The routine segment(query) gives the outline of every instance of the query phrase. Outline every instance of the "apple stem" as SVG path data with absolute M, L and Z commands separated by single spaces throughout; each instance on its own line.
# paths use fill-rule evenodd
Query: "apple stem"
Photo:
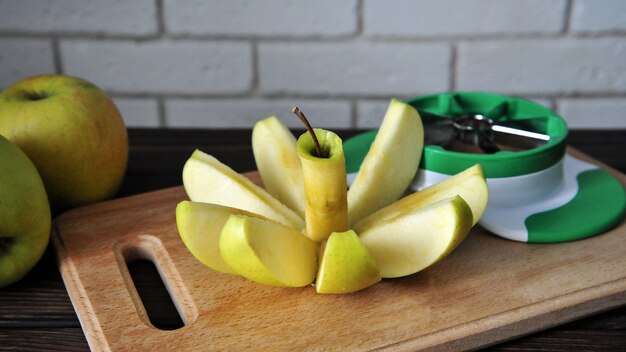
M 292 109 L 292 111 L 304 124 L 311 136 L 315 146 L 317 157 L 323 157 L 323 155 L 321 147 L 314 131 L 307 119 L 300 109 L 298 107 L 294 106 Z

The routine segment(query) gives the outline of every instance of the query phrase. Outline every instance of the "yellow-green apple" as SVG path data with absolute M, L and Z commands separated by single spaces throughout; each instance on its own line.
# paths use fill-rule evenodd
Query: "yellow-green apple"
M 222 206 L 215 204 L 195 202 L 185 200 L 179 203 L 176 208 L 176 221 L 179 234 L 184 244 L 193 256 L 206 266 L 216 271 L 229 274 L 235 274 L 237 273 L 224 262 L 219 249 L 220 234 L 223 227 L 230 215 L 245 215 L 251 217 L 260 217 L 260 216 L 240 209 Z
M 191 201 L 181 202 L 177 209 L 177 221 L 181 238 L 192 254 L 206 265 L 218 271 L 239 275 L 260 283 L 276 286 L 300 287 L 315 282 L 317 293 L 347 293 L 363 289 L 380 281 L 382 277 L 391 278 L 410 275 L 430 266 L 447 256 L 466 236 L 485 210 L 488 197 L 487 183 L 479 164 L 442 182 L 398 200 L 409 186 L 417 171 L 423 146 L 423 130 L 421 120 L 415 109 L 396 100 L 392 100 L 380 130 L 351 188 L 347 191 L 345 162 L 341 138 L 329 131 L 312 129 L 297 107 L 292 111 L 301 118 L 309 131 L 295 141 L 288 129 L 274 116 L 256 123 L 253 134 L 253 150 L 264 182 L 270 193 L 207 154 L 195 150 L 183 168 L 183 184 Z
M 416 209 L 441 200 L 447 198 L 459 195 L 465 200 L 472 210 L 472 225 L 476 224 L 482 216 L 487 206 L 488 200 L 488 188 L 481 164 L 477 164 L 445 180 L 417 192 L 410 194 L 386 207 L 375 212 L 356 223 L 353 227 L 357 233 L 361 233 L 372 227 L 390 220 L 408 212 L 412 209 Z
M 197 149 L 186 162 L 183 168 L 183 186 L 191 201 L 217 204 L 242 209 L 265 217 L 281 223 L 299 231 L 304 228 L 304 221 L 299 215 L 272 196 L 266 191 L 218 160 L 214 157 Z
M 242 215 L 231 215 L 224 225 L 220 237 L 220 252 L 225 262 L 238 274 L 253 281 L 273 286 L 288 287 L 299 287 L 311 284 L 315 278 L 317 267 L 317 253 L 319 245 L 294 229 L 270 220 L 253 218 Z
M 424 141 L 424 132 L 421 119 L 416 109 L 409 105 L 392 98 L 374 141 L 360 167 L 359 171 L 348 192 L 348 204 L 350 224 L 353 224 L 375 211 L 390 204 L 402 196 L 414 178 L 420 162 Z
M 36 166 L 44 182 L 49 199 L 55 212 L 105 199 L 113 195 L 118 189 L 125 173 L 128 155 L 128 142 L 126 129 L 118 109 L 105 93 L 93 84 L 83 79 L 62 75 L 41 75 L 24 79 L 13 84 L 0 93 L 0 133 L 17 145 L 25 152 Z
M 314 132 L 321 148 L 322 155 L 317 155 L 315 144 L 311 134 L 306 132 L 297 140 L 297 151 L 300 158 L 304 183 L 306 235 L 317 242 L 324 240 L 333 232 L 341 232 L 349 230 L 348 221 L 347 184 L 345 160 L 341 138 L 332 132 L 315 128 Z
M 296 139 L 287 127 L 275 116 L 271 116 L 260 121 L 255 124 L 252 133 L 252 145 L 255 161 L 265 189 L 273 196 L 303 217 L 305 210 L 302 168 L 296 149 Z
M 434 264 L 449 254 L 466 237 L 472 226 L 472 215 L 470 207 L 460 196 L 455 196 L 407 212 L 386 222 L 378 223 L 359 234 L 363 244 L 370 252 L 379 269 L 383 278 L 392 278 L 410 275 L 422 270 Z
M 27 274 L 40 259 L 46 249 L 49 239 L 51 224 L 51 213 L 44 185 L 36 168 L 27 156 L 16 146 L 0 135 L 0 280 L 0 287 L 8 285 L 17 281 Z
M 352 230 L 344 232 L 333 232 L 326 241 L 321 243 L 322 248 L 320 256 L 320 262 L 315 285 L 317 293 L 348 293 L 357 291 L 373 285 L 381 280 L 381 276 L 375 261 L 359 239 L 358 235 Z

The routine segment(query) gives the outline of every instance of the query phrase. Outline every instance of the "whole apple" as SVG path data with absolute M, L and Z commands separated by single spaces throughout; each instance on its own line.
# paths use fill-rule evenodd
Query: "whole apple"
M 71 208 L 106 199 L 116 193 L 122 181 L 126 169 L 128 157 L 128 140 L 126 128 L 118 110 L 109 97 L 100 89 L 90 82 L 79 78 L 63 75 L 40 75 L 24 79 L 13 84 L 0 93 L 0 133 L 23 150 L 36 166 L 43 180 L 54 213 Z
M 51 226 L 51 213 L 46 192 L 42 181 L 35 166 L 21 150 L 0 135 L 0 191 L 0 287 L 8 285 L 20 279 L 29 272 L 42 256 L 48 244 Z

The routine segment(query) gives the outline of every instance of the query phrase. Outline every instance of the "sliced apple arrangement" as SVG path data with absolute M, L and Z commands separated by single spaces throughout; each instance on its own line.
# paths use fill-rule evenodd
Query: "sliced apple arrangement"
M 484 213 L 488 198 L 488 189 L 482 169 L 478 164 L 437 184 L 402 197 L 417 173 L 423 148 L 424 134 L 421 119 L 416 110 L 408 104 L 392 99 L 376 137 L 352 185 L 348 189 L 342 140 L 332 131 L 311 128 L 303 114 L 296 107 L 293 112 L 304 121 L 309 131 L 296 139 L 279 119 L 270 117 L 255 123 L 252 135 L 252 144 L 257 168 L 265 188 L 257 185 L 211 156 L 198 150 L 193 153 L 183 168 L 183 184 L 189 199 L 179 203 L 176 210 L 177 225 L 182 241 L 194 257 L 213 270 L 228 274 L 238 275 L 262 284 L 283 287 L 301 287 L 314 284 L 318 293 L 349 293 L 369 287 L 384 278 L 396 278 L 414 274 L 440 261 L 459 245 Z

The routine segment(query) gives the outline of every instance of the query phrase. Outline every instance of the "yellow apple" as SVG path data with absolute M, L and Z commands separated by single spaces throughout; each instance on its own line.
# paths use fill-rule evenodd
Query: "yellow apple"
M 106 94 L 92 83 L 79 78 L 61 75 L 43 75 L 31 77 L 17 82 L 0 92 L 0 133 L 17 145 L 27 154 L 37 168 L 43 180 L 50 201 L 55 212 L 105 199 L 112 196 L 118 189 L 125 173 L 128 155 L 128 142 L 126 128 L 118 110 Z
M 488 200 L 488 188 L 481 164 L 477 164 L 445 180 L 417 192 L 410 194 L 388 206 L 375 212 L 361 220 L 354 225 L 354 229 L 360 234 L 370 228 L 406 213 L 412 209 L 416 209 L 441 200 L 447 198 L 459 195 L 465 200 L 470 207 L 472 212 L 472 225 L 476 224 L 482 216 L 487 206 Z
M 252 142 L 256 161 L 268 192 L 209 155 L 198 151 L 192 154 L 183 169 L 183 184 L 192 202 L 181 202 L 177 209 L 177 221 L 181 237 L 192 254 L 206 265 L 218 271 L 239 275 L 262 284 L 284 287 L 302 287 L 314 281 L 317 293 L 350 293 L 369 287 L 384 278 L 394 278 L 413 274 L 438 262 L 458 246 L 485 211 L 488 198 L 487 184 L 481 166 L 477 165 L 442 182 L 398 200 L 412 182 L 416 174 L 423 146 L 423 130 L 420 117 L 415 109 L 396 100 L 392 100 L 377 137 L 367 155 L 351 188 L 347 189 L 345 162 L 341 138 L 328 130 L 312 129 L 297 107 L 292 111 L 301 118 L 309 131 L 295 141 L 288 129 L 275 117 L 266 118 L 255 125 Z
M 466 237 L 472 226 L 472 215 L 470 207 L 460 196 L 455 196 L 407 212 L 386 222 L 381 222 L 360 233 L 360 238 L 363 244 L 369 251 L 377 264 L 383 278 L 392 278 L 410 275 L 418 272 L 434 264 L 449 254 Z
M 51 224 L 51 213 L 44 185 L 35 166 L 19 148 L 0 135 L 0 287 L 8 285 L 17 281 L 27 274 L 40 259 L 46 249 L 49 239 Z
M 241 215 L 231 215 L 224 225 L 220 237 L 220 252 L 225 262 L 238 274 L 253 281 L 272 286 L 289 287 L 299 287 L 311 284 L 315 278 L 317 267 L 317 253 L 319 245 L 294 229 L 269 220 L 257 219 Z
M 392 99 L 376 136 L 348 192 L 348 204 L 350 224 L 353 224 L 375 211 L 390 204 L 402 196 L 416 175 L 420 161 L 424 142 L 424 132 L 421 119 L 416 109 L 409 105 L 394 99 Z
M 255 123 L 252 133 L 252 145 L 255 161 L 265 189 L 273 196 L 303 217 L 305 212 L 303 176 L 301 163 L 296 150 L 296 139 L 286 126 L 276 117 L 272 116 Z
M 323 155 L 317 155 L 312 137 L 309 133 L 305 133 L 297 140 L 297 151 L 301 161 L 303 173 L 305 197 L 305 209 L 306 235 L 317 242 L 324 240 L 333 232 L 340 232 L 348 230 L 347 178 L 346 174 L 345 159 L 343 151 L 342 141 L 335 133 L 320 129 L 315 129 L 314 132 L 321 147 Z
M 265 217 L 281 223 L 299 231 L 305 227 L 303 219 L 293 211 L 273 197 L 266 191 L 218 160 L 214 157 L 197 149 L 187 161 L 183 168 L 183 184 L 186 192 L 191 201 L 210 203 L 242 209 Z
M 220 234 L 224 225 L 230 216 L 234 214 L 239 215 L 244 215 L 252 217 L 260 217 L 260 216 L 240 209 L 222 206 L 214 204 L 188 201 L 181 201 L 176 208 L 176 221 L 179 234 L 184 244 L 193 256 L 205 265 L 216 271 L 229 274 L 236 274 L 236 272 L 225 263 L 219 251 Z
M 317 293 L 348 293 L 357 291 L 373 285 L 381 280 L 381 276 L 377 266 L 374 260 L 368 251 L 361 242 L 354 231 L 350 230 L 345 232 L 333 232 L 326 241 L 322 243 L 322 248 L 320 256 L 320 263 L 315 285 Z

